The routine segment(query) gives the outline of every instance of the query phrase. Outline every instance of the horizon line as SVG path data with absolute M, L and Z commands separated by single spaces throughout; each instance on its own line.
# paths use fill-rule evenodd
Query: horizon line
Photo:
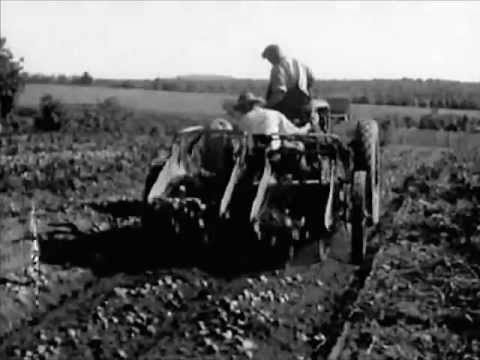
M 49 73 L 51 74 L 24 71 L 27 76 L 37 76 L 54 77 L 65 76 L 68 78 L 77 77 L 81 76 L 84 72 L 86 72 L 93 77 L 94 81 L 98 80 L 109 81 L 154 81 L 155 79 L 166 80 L 183 80 L 200 81 L 243 80 L 264 81 L 268 81 L 268 78 L 238 77 L 230 75 L 208 74 L 184 74 L 172 76 L 165 76 L 129 78 L 111 77 L 96 77 L 88 71 L 86 71 L 76 74 L 70 75 L 59 73 Z M 318 78 L 314 81 L 400 81 L 404 80 L 419 81 L 434 81 L 453 82 L 465 84 L 480 84 L 480 81 L 468 81 L 455 79 L 423 77 L 413 77 L 403 76 L 401 77 L 393 77 L 389 78 L 385 77 L 357 78 Z M 209 77 L 218 77 L 218 79 L 202 79 L 202 77 L 208 78 Z M 199 77 L 199 79 L 188 79 L 188 77 Z

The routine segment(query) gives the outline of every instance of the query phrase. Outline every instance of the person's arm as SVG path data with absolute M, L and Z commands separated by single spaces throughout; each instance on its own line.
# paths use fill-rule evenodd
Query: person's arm
M 311 124 L 309 123 L 305 124 L 304 126 L 300 127 L 295 126 L 290 120 L 281 114 L 280 121 L 280 133 L 283 134 L 289 135 L 290 134 L 298 134 L 302 135 L 308 133 L 311 129 Z
M 278 66 L 274 66 L 271 71 L 269 89 L 269 97 L 265 100 L 267 100 L 266 105 L 267 108 L 271 108 L 278 104 L 284 97 L 287 90 L 286 75 L 283 69 Z
M 312 127 L 311 123 L 308 123 L 301 127 L 295 127 L 297 128 L 297 132 L 296 133 L 301 135 L 306 134 L 311 131 Z

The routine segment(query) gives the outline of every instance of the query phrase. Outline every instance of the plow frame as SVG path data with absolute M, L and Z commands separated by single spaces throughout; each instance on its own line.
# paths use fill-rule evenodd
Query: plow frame
M 200 126 L 185 129 L 174 136 L 168 158 L 157 165 L 156 179 L 145 189 L 144 200 L 150 210 L 155 207 L 163 217 L 176 213 L 196 224 L 178 225 L 173 220 L 169 226 L 177 228 L 170 232 L 175 235 L 188 228 L 190 234 L 202 235 L 203 242 L 210 243 L 224 240 L 218 229 L 249 228 L 247 233 L 256 235 L 257 240 L 265 240 L 264 230 L 285 234 L 288 244 L 282 244 L 291 254 L 294 245 L 310 241 L 322 241 L 322 237 L 331 233 L 339 221 L 349 223 L 351 219 L 352 205 L 352 187 L 354 176 L 354 152 L 350 144 L 346 144 L 335 134 L 320 132 L 301 135 L 250 135 L 236 130 L 211 130 Z M 315 219 L 307 219 L 282 208 L 274 208 L 280 213 L 281 223 L 272 225 L 265 219 L 271 205 L 269 194 L 273 191 L 291 193 L 304 187 L 311 189 L 323 200 L 315 204 Z M 223 162 L 223 172 L 219 175 L 204 158 L 212 139 L 220 139 L 221 148 L 211 149 L 218 156 L 220 151 L 228 152 Z M 208 184 L 197 189 L 195 183 Z M 275 242 L 271 237 L 267 241 Z
M 335 229 L 335 224 L 341 221 L 346 223 L 350 220 L 351 206 L 351 186 L 353 179 L 353 153 L 350 147 L 345 145 L 336 134 L 311 133 L 304 135 L 254 135 L 250 137 L 250 147 L 243 160 L 238 158 L 223 198 L 219 216 L 229 218 L 228 211 L 234 188 L 240 183 L 241 173 L 247 173 L 247 180 L 242 187 L 249 186 L 255 195 L 248 213 L 241 216 L 249 216 L 248 225 L 252 227 L 259 240 L 267 240 L 277 247 L 289 248 L 288 253 L 292 256 L 294 246 L 303 242 L 316 241 L 320 242 Z M 276 192 L 285 197 L 299 189 L 306 191 L 313 188 L 312 196 L 325 199 L 314 205 L 315 214 L 309 218 L 300 212 L 300 216 L 286 208 L 272 206 L 271 193 Z M 273 226 L 268 219 L 273 209 L 277 223 Z M 312 204 L 304 204 L 306 208 Z

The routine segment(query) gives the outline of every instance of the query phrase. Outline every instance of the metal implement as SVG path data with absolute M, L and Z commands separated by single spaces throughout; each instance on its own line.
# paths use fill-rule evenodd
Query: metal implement
M 332 120 L 322 101 L 317 114 L 323 123 L 316 132 L 303 135 L 252 135 L 227 129 L 215 130 L 202 127 L 191 127 L 180 132 L 176 135 L 168 158 L 152 167 L 145 186 L 144 197 L 145 209 L 144 224 L 154 235 L 158 233 L 158 241 L 176 241 L 167 238 L 166 233 L 194 242 L 196 237 L 209 247 L 241 236 L 241 241 L 259 242 L 271 247 L 273 253 L 285 262 L 294 255 L 296 247 L 308 242 L 323 242 L 340 223 L 345 223 L 350 230 L 352 261 L 362 263 L 366 251 L 365 240 L 366 227 L 378 222 L 379 197 L 378 188 L 378 127 L 373 120 L 359 122 L 355 137 L 351 143 L 331 132 Z M 160 229 L 159 224 L 170 229 Z

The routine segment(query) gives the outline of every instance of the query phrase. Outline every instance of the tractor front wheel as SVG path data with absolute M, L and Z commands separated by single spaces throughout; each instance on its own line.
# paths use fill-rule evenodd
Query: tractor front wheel
M 351 230 L 351 254 L 353 263 L 358 265 L 364 262 L 366 254 L 367 217 L 367 198 L 366 194 L 367 182 L 367 171 L 355 171 L 354 174 L 352 194 Z
M 359 121 L 356 130 L 355 138 L 356 142 L 356 146 L 354 150 L 355 154 L 355 161 L 354 166 L 355 170 L 365 170 L 367 174 L 366 187 L 366 208 L 368 215 L 368 220 L 369 224 L 378 224 L 380 215 L 380 167 L 379 132 L 378 123 L 372 119 L 368 119 Z

